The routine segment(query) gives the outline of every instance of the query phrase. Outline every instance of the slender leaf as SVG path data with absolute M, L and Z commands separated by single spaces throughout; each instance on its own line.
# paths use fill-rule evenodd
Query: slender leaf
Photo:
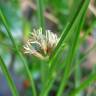
M 37 0 L 37 11 L 39 24 L 39 25 L 37 26 L 42 28 L 42 31 L 45 35 L 45 22 L 44 13 L 45 9 L 44 6 L 45 8 L 44 4 L 44 0 Z M 41 78 L 42 84 L 44 87 L 46 78 L 46 74 L 45 70 L 47 70 L 47 63 L 43 62 L 41 62 Z
M 74 89 L 75 90 L 71 92 L 69 96 L 73 96 L 78 93 L 85 89 L 86 88 L 96 80 L 96 73 L 93 74 L 93 73 L 89 75 L 87 80 L 86 80 L 82 83 L 81 84 L 78 88 Z
M 1 56 L 0 57 L 0 66 L 6 78 L 8 83 L 13 96 L 19 96 L 18 92 L 13 81 L 9 72 Z
M 39 26 L 37 27 L 41 27 L 44 33 L 45 31 L 45 25 L 44 12 L 44 0 L 37 0 L 37 10 L 38 8 L 37 12 L 38 16 Z
M 80 15 L 82 16 L 78 17 L 78 18 L 77 22 L 78 20 L 77 29 L 78 27 L 75 38 L 73 39 L 73 43 L 69 53 L 70 53 L 67 58 L 68 58 L 66 61 L 66 68 L 64 73 L 63 78 L 60 85 L 59 90 L 57 94 L 57 96 L 61 96 L 64 89 L 69 75 L 67 75 L 71 72 L 69 72 L 70 68 L 71 65 L 76 51 L 76 46 L 77 48 L 79 38 L 80 30 L 82 26 L 86 12 L 86 11 L 88 7 L 89 1 L 91 0 L 87 1 L 89 0 L 85 1 L 81 11 L 80 10 Z M 73 28 L 75 28 L 76 24 L 75 26 L 75 23 Z M 79 25 L 78 26 L 78 24 L 79 24 Z
M 0 17 L 8 33 L 10 39 L 13 45 L 15 50 L 22 61 L 24 65 L 26 72 L 31 83 L 32 89 L 32 94 L 35 96 L 36 96 L 36 91 L 35 84 L 29 69 L 25 59 L 21 53 L 20 51 L 19 53 L 19 49 L 18 49 L 14 39 L 12 35 L 9 27 L 6 19 L 5 18 L 5 17 L 1 9 L 0 10 Z
M 81 68 L 79 62 L 79 53 L 77 49 L 77 54 L 75 58 L 76 59 L 75 66 L 75 73 L 74 71 L 75 75 L 75 87 L 76 89 L 79 85 L 80 86 L 81 75 L 82 71 L 81 73 Z M 81 96 L 81 93 L 79 93 L 74 96 Z
M 50 67 L 51 65 L 49 73 L 48 82 L 46 82 L 46 86 L 44 90 L 43 89 L 42 94 L 45 94 L 43 93 L 48 94 L 48 92 L 50 88 L 47 87 L 51 85 L 52 87 L 53 83 L 52 85 L 53 82 L 52 73 L 54 73 L 54 68 L 55 64 L 54 63 L 56 60 L 56 55 L 57 55 L 62 44 L 66 38 L 66 35 L 67 37 L 68 33 L 72 33 L 75 31 L 73 30 L 78 24 L 78 20 L 80 22 L 81 19 L 80 19 L 82 15 L 82 13 L 83 15 L 86 9 L 87 9 L 86 6 L 87 5 L 88 7 L 88 2 L 90 1 L 84 1 L 83 4 L 81 2 L 80 7 L 77 11 L 73 19 L 70 23 L 68 23 L 66 30 L 65 29 L 61 36 L 61 38 L 52 56 L 51 55 L 52 59 L 50 59 L 49 64 Z M 71 55 L 69 56 L 72 57 L 73 53 L 71 50 L 72 53 L 70 53 Z M 70 57 L 70 60 L 68 60 L 69 64 L 71 63 L 69 62 L 71 60 L 72 61 Z M 76 45 L 73 45 L 73 48 L 74 50 L 74 46 Z M 75 42 L 73 43 L 75 44 L 77 42 Z M 79 9 L 79 13 L 78 11 Z M 73 40 L 75 41 L 77 40 Z M 52 79 L 52 83 L 51 81 Z M 62 93 L 61 91 L 60 93 Z M 45 90 L 47 91 L 44 91 Z

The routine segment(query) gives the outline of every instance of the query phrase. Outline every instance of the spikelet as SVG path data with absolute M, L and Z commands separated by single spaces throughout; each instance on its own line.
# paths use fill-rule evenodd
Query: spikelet
M 41 59 L 43 59 L 47 57 L 49 57 L 49 56 L 52 52 L 56 46 L 59 40 L 57 37 L 58 36 L 49 30 L 46 30 L 44 35 L 42 32 L 42 28 L 38 28 L 40 29 L 34 30 L 33 31 L 31 34 L 31 36 L 27 41 L 24 46 L 24 53 L 29 54 L 31 54 Z

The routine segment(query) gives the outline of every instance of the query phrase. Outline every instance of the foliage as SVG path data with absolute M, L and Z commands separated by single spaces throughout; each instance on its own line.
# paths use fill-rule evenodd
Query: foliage
M 94 67 L 91 72 L 90 70 L 90 74 L 87 74 L 87 79 L 83 81 L 82 70 L 81 65 L 87 57 L 90 52 L 94 49 L 96 48 L 96 44 L 89 50 L 83 54 L 80 49 L 82 45 L 83 45 L 85 41 L 87 36 L 89 36 L 89 31 L 91 35 L 92 29 L 96 29 L 96 20 L 92 22 L 92 26 L 89 26 L 85 28 L 86 20 L 87 16 L 86 15 L 88 7 L 90 0 L 79 0 L 78 2 L 74 0 L 44 0 L 37 0 L 34 4 L 36 3 L 37 7 L 37 11 L 36 9 L 34 14 L 33 10 L 30 10 L 33 12 L 31 20 L 27 20 L 26 17 L 21 14 L 20 5 L 22 3 L 16 0 L 7 1 L 6 4 L 4 3 L 6 0 L 4 1 L 0 1 L 2 6 L 0 6 L 0 67 L 2 71 L 2 72 L 5 76 L 8 83 L 13 96 L 17 96 L 21 95 L 17 90 L 9 72 L 10 66 L 7 69 L 8 62 L 5 62 L 5 58 L 8 54 L 4 53 L 7 51 L 10 55 L 14 54 L 15 61 L 11 61 L 14 63 L 11 66 L 17 65 L 13 62 L 18 62 L 17 66 L 22 65 L 22 67 L 21 67 L 16 70 L 14 70 L 15 73 L 20 75 L 20 76 L 24 75 L 24 78 L 28 80 L 28 88 L 29 94 L 31 91 L 31 95 L 28 95 L 27 92 L 23 91 L 26 95 L 27 96 L 51 96 L 55 89 L 55 95 L 53 94 L 55 96 L 82 96 L 82 93 L 86 93 L 88 95 L 85 91 L 96 79 L 96 72 Z M 23 50 L 24 40 L 28 39 L 31 32 L 28 32 L 35 28 L 30 27 L 35 25 L 36 29 L 42 27 L 43 34 L 47 34 L 46 33 L 45 31 L 47 26 L 53 24 L 53 22 L 52 21 L 49 25 L 46 18 L 46 14 L 48 15 L 46 10 L 48 10 L 50 14 L 51 13 L 53 21 L 55 20 L 55 19 L 59 21 L 58 24 L 51 28 L 54 30 L 55 28 L 60 31 L 57 34 L 59 39 L 58 43 L 53 51 L 50 53 L 49 58 L 43 59 L 42 60 L 37 58 L 32 55 L 26 55 Z M 81 30 L 84 30 L 83 35 L 84 33 L 83 37 L 80 37 Z M 20 37 L 16 36 L 18 29 L 19 31 Z M 71 77 L 74 78 L 71 82 Z M 4 51 L 6 47 L 6 51 L 5 52 Z M 72 87 L 71 85 L 72 82 Z

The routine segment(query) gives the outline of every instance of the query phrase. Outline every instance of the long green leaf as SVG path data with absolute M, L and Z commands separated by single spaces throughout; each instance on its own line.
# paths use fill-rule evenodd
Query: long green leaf
M 38 16 L 39 26 L 37 27 L 41 27 L 43 31 L 44 34 L 45 30 L 45 25 L 44 12 L 44 0 L 37 0 L 37 12 Z
M 8 83 L 13 96 L 19 96 L 18 92 L 13 81 L 9 72 L 1 56 L 0 57 L 0 65 L 1 69 L 3 72 L 6 78 Z
M 63 77 L 62 81 L 60 85 L 59 90 L 57 94 L 57 96 L 61 96 L 64 89 L 69 76 L 70 71 L 69 73 L 70 69 L 71 71 L 70 67 L 74 58 L 74 56 L 76 51 L 77 45 L 78 47 L 78 42 L 79 38 L 80 30 L 82 26 L 86 12 L 87 8 L 88 8 L 89 2 L 91 0 L 87 1 L 89 0 L 85 1 L 81 11 L 80 12 L 81 17 L 80 15 L 77 20 L 78 23 L 77 24 L 77 29 L 78 27 L 75 38 L 73 38 L 73 43 L 71 49 L 70 47 L 70 51 L 69 54 L 67 58 L 69 58 L 65 61 L 66 63 L 66 67 Z M 76 28 L 75 26 L 76 26 L 75 24 L 73 28 L 73 29 Z
M 53 70 L 54 67 L 56 65 L 54 63 L 56 61 L 57 54 L 58 54 L 60 49 L 61 49 L 61 46 L 64 41 L 65 41 L 67 35 L 68 35 L 68 32 L 70 34 L 74 33 L 71 31 L 73 27 L 75 27 L 77 24 L 78 23 L 78 19 L 80 18 L 81 13 L 79 12 L 79 15 L 78 12 L 76 12 L 77 14 L 74 14 L 78 16 L 74 16 L 74 17 L 77 17 L 75 19 L 73 18 L 73 20 L 72 19 L 70 23 L 69 22 L 67 27 L 66 30 L 63 31 L 62 35 L 61 35 L 61 38 L 56 48 L 55 53 L 53 53 L 52 57 L 53 56 L 52 59 L 49 61 L 49 64 L 51 67 L 50 67 L 50 70 Z M 82 10 L 83 8 L 81 7 L 83 5 L 82 3 L 80 5 L 81 5 L 80 7 Z M 80 9 L 76 10 L 79 11 Z M 50 73 L 52 73 L 51 71 Z M 73 22 L 73 21 L 75 21 Z M 84 3 L 84 2 L 83 2 Z
M 79 62 L 79 53 L 77 49 L 77 54 L 75 58 L 76 59 L 75 62 L 75 73 L 74 71 L 75 77 L 75 87 L 76 89 L 79 85 L 80 87 L 81 74 L 81 68 Z M 81 96 L 81 93 L 79 93 L 74 96 Z
M 38 19 L 39 25 L 37 26 L 42 28 L 42 31 L 45 35 L 45 30 L 46 32 L 45 28 L 45 24 L 44 11 L 45 11 L 44 0 L 37 0 L 37 9 Z M 45 70 L 49 69 L 47 67 L 47 63 L 43 62 L 41 62 L 41 76 L 42 86 L 46 85 L 45 84 L 46 76 L 46 74 Z
M 83 6 L 78 9 L 74 17 L 75 17 L 75 19 L 73 19 L 70 24 L 68 23 L 68 25 L 65 31 L 62 33 L 61 38 L 58 45 L 57 45 L 57 49 L 55 51 L 54 55 L 52 55 L 53 56 L 52 59 L 48 62 L 51 63 L 51 67 L 50 68 L 51 70 L 49 70 L 49 77 L 48 78 L 49 78 L 47 83 L 46 83 L 47 85 L 46 85 L 45 89 L 42 91 L 42 94 L 46 93 L 45 94 L 48 94 L 48 92 L 50 88 L 47 87 L 51 85 L 51 86 L 53 85 L 52 83 L 53 83 L 53 80 L 52 79 L 54 79 L 52 78 L 52 73 L 54 73 L 53 70 L 55 65 L 54 63 L 56 59 L 55 57 L 56 57 L 56 55 L 58 54 L 59 51 L 58 51 L 60 48 L 65 39 L 65 38 L 69 32 L 70 33 L 70 32 L 73 33 L 72 29 L 75 28 L 78 25 L 78 18 L 80 20 L 80 17 L 82 16 L 82 14 L 84 14 L 84 7 L 86 10 L 87 8 L 85 8 L 85 3 L 87 1 L 83 2 L 83 4 L 81 3 L 80 6 Z M 81 12 L 78 12 L 78 10 Z M 70 31 L 70 29 L 72 30 Z M 44 90 L 46 90 L 45 92 Z M 80 8 L 82 8 L 80 9 Z M 52 80 L 52 82 L 51 81 Z M 87 2 L 88 3 L 88 2 Z M 83 12 L 82 11 L 83 11 Z M 74 47 L 74 46 L 73 46 Z M 73 53 L 72 54 L 73 54 Z M 55 56 L 54 55 L 55 55 Z M 55 59 L 54 59 L 55 58 Z M 42 95 L 41 96 L 42 96 Z
M 0 17 L 8 33 L 10 39 L 13 45 L 15 50 L 22 61 L 24 65 L 26 72 L 31 83 L 32 89 L 32 94 L 35 96 L 36 96 L 36 91 L 35 84 L 29 69 L 25 59 L 21 53 L 20 51 L 19 53 L 19 51 L 16 44 L 14 39 L 12 35 L 9 27 L 6 19 L 1 9 L 0 10 Z
M 82 82 L 80 86 L 72 91 L 69 96 L 76 96 L 74 95 L 80 92 L 86 88 L 96 80 L 96 73 L 93 73 L 89 75 L 87 81 L 86 79 L 83 83 Z
M 72 17 L 74 18 L 70 19 L 70 23 L 68 20 L 68 22 L 65 29 L 63 31 L 60 37 L 60 39 L 54 51 L 53 52 L 52 56 L 50 56 L 49 66 L 52 66 L 50 65 L 54 64 L 54 62 L 58 53 L 59 53 L 59 51 L 61 48 L 62 43 L 64 43 L 64 42 L 68 36 L 68 34 L 71 34 L 70 31 L 69 31 L 74 24 L 74 21 L 76 21 L 76 19 L 79 14 L 81 8 L 82 8 L 83 3 L 82 1 L 75 12 L 74 12 Z

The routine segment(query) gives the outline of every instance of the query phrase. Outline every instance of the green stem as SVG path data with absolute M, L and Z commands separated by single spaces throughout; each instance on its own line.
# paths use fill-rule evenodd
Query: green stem
M 44 0 L 37 0 L 37 10 L 38 20 L 39 22 L 38 27 L 41 27 L 42 28 L 42 32 L 45 34 L 46 34 L 45 31 L 45 24 L 44 11 L 45 10 L 44 5 Z M 41 62 L 41 78 L 43 88 L 45 84 L 46 74 L 45 76 L 46 72 L 45 74 L 45 68 L 47 71 L 47 67 L 45 63 L 44 65 L 44 62 Z
M 3 23 L 8 33 L 10 39 L 13 45 L 15 50 L 20 58 L 24 64 L 24 66 L 26 70 L 26 72 L 31 83 L 32 89 L 32 93 L 34 96 L 38 96 L 36 94 L 36 91 L 35 84 L 30 71 L 26 62 L 25 61 L 24 57 L 23 56 L 19 51 L 19 50 L 16 45 L 15 41 L 12 35 L 8 25 L 7 20 L 6 20 L 4 15 L 1 9 L 0 10 L 0 16 Z
M 54 51 L 53 53 L 52 56 L 50 56 L 50 60 L 49 60 L 49 67 L 50 67 L 49 74 L 48 74 L 48 79 L 46 83 L 46 86 L 48 86 L 48 87 L 45 87 L 44 90 L 42 90 L 42 92 L 41 92 L 43 94 L 45 93 L 45 94 L 48 94 L 50 88 L 51 88 L 55 79 L 54 80 L 52 80 L 52 82 L 50 80 L 52 79 L 52 73 L 54 73 L 55 70 L 54 69 L 56 69 L 54 67 L 56 65 L 54 62 L 56 62 L 56 57 L 57 57 L 57 55 L 59 52 L 61 48 L 62 43 L 65 41 L 66 37 L 69 37 L 67 35 L 73 32 L 72 29 L 74 27 L 75 28 L 77 25 L 78 24 L 78 19 L 80 19 L 81 15 L 84 13 L 81 13 L 83 9 L 82 7 L 83 4 L 80 4 L 80 8 L 78 9 L 78 11 L 76 11 L 75 15 L 74 15 L 74 17 L 73 17 L 72 21 L 70 23 L 68 22 L 68 24 L 65 30 L 62 32 L 61 37 L 59 43 L 57 45 L 56 49 Z M 70 30 L 72 31 L 70 32 Z M 41 94 L 40 96 L 42 96 Z M 61 96 L 60 94 L 59 96 Z M 87 2 L 88 3 L 89 1 Z M 84 8 L 87 9 L 87 8 Z M 43 91 L 46 90 L 46 91 Z M 83 11 L 83 12 L 85 12 Z M 46 96 L 48 96 L 46 95 Z M 84 1 L 85 2 L 85 1 Z M 84 7 L 84 6 L 83 6 Z M 73 53 L 72 53 L 73 54 Z M 72 57 L 72 56 L 71 56 Z M 50 78 L 51 78 L 51 79 Z M 62 80 L 63 81 L 63 80 Z M 49 86 L 48 85 L 49 85 Z M 50 87 L 51 86 L 51 87 Z
M 81 84 L 80 85 L 80 86 L 72 91 L 69 96 L 74 96 L 78 93 L 85 89 L 86 88 L 96 80 L 96 73 L 89 75 L 87 80 L 86 80 Z
M 80 86 L 81 73 L 80 70 L 81 72 L 80 68 L 80 64 L 77 62 L 79 62 L 79 58 L 78 49 L 77 51 L 76 59 L 75 68 L 75 87 L 76 89 L 79 85 Z M 81 93 L 77 94 L 74 96 L 81 96 Z
M 22 61 L 24 65 L 25 69 L 25 70 L 30 81 L 31 86 L 32 88 L 32 92 L 33 96 L 37 96 L 35 84 L 34 80 L 30 71 L 27 65 L 27 62 L 23 55 L 19 52 L 18 51 L 18 55 Z
M 78 26 L 76 31 L 76 35 L 74 39 L 73 38 L 73 43 L 71 49 L 70 48 L 70 53 L 67 58 L 68 58 L 66 61 L 66 68 L 64 72 L 63 78 L 60 85 L 59 89 L 57 93 L 57 96 L 61 96 L 64 89 L 66 85 L 66 83 L 69 77 L 70 71 L 69 72 L 71 64 L 73 60 L 76 50 L 76 48 L 78 44 L 79 38 L 80 30 L 84 22 L 83 23 L 85 15 L 89 2 L 90 1 L 85 1 L 83 4 L 82 10 L 81 10 L 79 14 L 81 14 L 81 17 L 78 17 L 78 21 L 77 25 L 78 23 L 77 27 Z M 75 26 L 75 28 L 76 28 L 76 27 Z
M 19 96 L 18 92 L 13 81 L 9 72 L 1 56 L 0 57 L 0 66 L 6 78 L 8 83 L 13 96 Z
M 37 11 L 38 16 L 39 26 L 40 27 L 41 27 L 44 34 L 45 30 L 45 25 L 44 12 L 44 0 L 37 0 L 37 6 L 38 10 L 37 8 L 38 13 Z

